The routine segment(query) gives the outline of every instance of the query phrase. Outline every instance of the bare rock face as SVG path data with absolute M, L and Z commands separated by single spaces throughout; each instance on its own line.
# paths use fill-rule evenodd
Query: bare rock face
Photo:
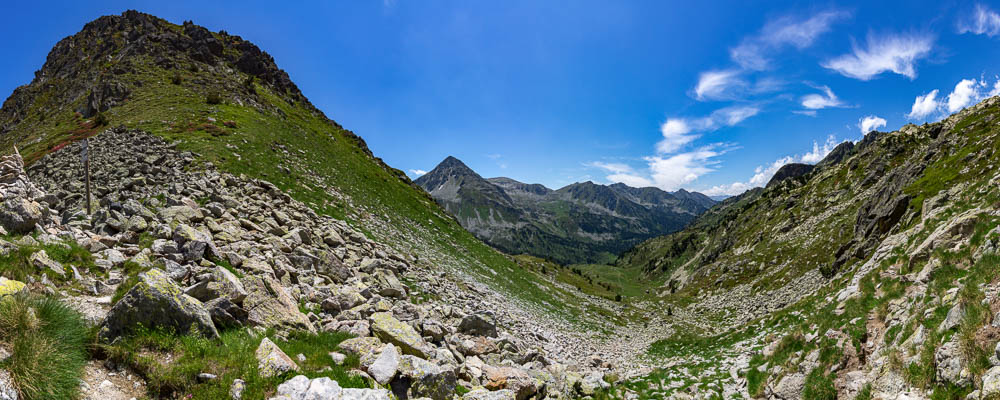
M 182 289 L 164 272 L 158 269 L 152 269 L 139 275 L 139 281 L 119 302 L 114 305 L 102 323 L 98 335 L 101 340 L 110 342 L 140 325 L 149 328 L 169 328 L 181 333 L 195 331 L 207 337 L 218 338 L 219 334 L 209 313 L 200 301 L 183 293 Z
M 3 204 L 0 208 L 0 224 L 8 233 L 30 233 L 48 214 L 48 209 L 35 200 L 45 195 L 29 180 L 24 168 L 23 160 L 18 153 L 0 158 L 0 200 Z

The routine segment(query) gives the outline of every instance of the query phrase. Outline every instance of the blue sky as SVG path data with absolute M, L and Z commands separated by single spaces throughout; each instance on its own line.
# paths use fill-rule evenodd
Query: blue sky
M 312 101 L 329 116 L 365 138 L 376 155 L 415 177 L 453 154 L 486 177 L 503 176 L 553 187 L 589 180 L 732 195 L 762 183 L 784 162 L 815 162 L 839 141 L 860 139 L 863 129 L 894 130 L 905 124 L 933 121 L 995 93 L 1000 66 L 1000 5 L 984 2 L 788 2 L 548 1 L 385 1 L 326 2 L 283 5 L 273 2 L 82 2 L 5 4 L 4 23 L 0 24 L 5 60 L 0 66 L 0 93 L 29 81 L 57 40 L 77 32 L 88 20 L 134 8 L 179 23 L 186 20 L 248 38 L 273 56 Z

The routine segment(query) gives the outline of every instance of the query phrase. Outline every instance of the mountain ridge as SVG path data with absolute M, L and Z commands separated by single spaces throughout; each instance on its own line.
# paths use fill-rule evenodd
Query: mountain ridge
M 590 181 L 573 183 L 557 189 L 551 189 L 540 184 L 525 183 L 506 177 L 484 178 L 453 156 L 448 156 L 432 170 L 413 181 L 428 192 L 466 228 L 491 245 L 511 254 L 530 254 L 564 263 L 609 262 L 631 245 L 649 237 L 679 229 L 697 215 L 713 206 L 715 201 L 702 194 L 681 190 L 671 193 L 655 188 L 633 188 L 623 184 L 601 185 Z

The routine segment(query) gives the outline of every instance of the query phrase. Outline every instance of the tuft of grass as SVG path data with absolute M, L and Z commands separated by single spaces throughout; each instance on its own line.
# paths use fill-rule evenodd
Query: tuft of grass
M 91 336 L 91 331 L 80 314 L 54 298 L 29 295 L 18 295 L 4 298 L 0 303 L 0 336 L 12 351 L 12 356 L 0 364 L 0 368 L 9 371 L 20 394 L 25 400 L 44 399 L 76 399 L 79 388 L 79 380 L 88 357 L 86 345 Z
M 343 366 L 336 365 L 328 353 L 351 335 L 337 332 L 323 332 L 317 335 L 299 332 L 291 334 L 287 340 L 274 339 L 275 343 L 287 354 L 294 358 L 300 353 L 307 359 L 303 362 L 296 360 L 300 370 L 269 378 L 259 376 L 255 351 L 263 337 L 250 334 L 245 328 L 223 332 L 220 339 L 208 339 L 198 336 L 180 335 L 158 330 L 138 329 L 136 333 L 116 343 L 108 345 L 99 345 L 102 351 L 109 359 L 129 366 L 147 380 L 147 388 L 149 396 L 160 398 L 209 399 L 228 398 L 229 384 L 238 377 L 246 382 L 243 398 L 267 398 L 279 384 L 296 375 L 301 374 L 311 378 L 325 376 L 337 381 L 343 387 L 368 387 L 368 383 L 358 376 L 349 374 L 350 369 L 360 364 L 356 356 L 349 357 Z M 209 373 L 217 375 L 217 379 L 202 382 L 197 379 L 199 373 Z

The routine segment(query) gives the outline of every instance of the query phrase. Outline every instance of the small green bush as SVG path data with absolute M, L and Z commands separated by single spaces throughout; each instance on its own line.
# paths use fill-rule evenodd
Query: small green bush
M 94 125 L 95 127 L 100 126 L 105 126 L 109 124 L 109 120 L 106 115 L 106 114 L 102 112 L 98 112 L 95 116 L 93 122 L 94 120 Z
M 216 105 L 222 103 L 222 99 L 221 95 L 217 92 L 210 92 L 206 97 L 206 103 L 212 105 Z

